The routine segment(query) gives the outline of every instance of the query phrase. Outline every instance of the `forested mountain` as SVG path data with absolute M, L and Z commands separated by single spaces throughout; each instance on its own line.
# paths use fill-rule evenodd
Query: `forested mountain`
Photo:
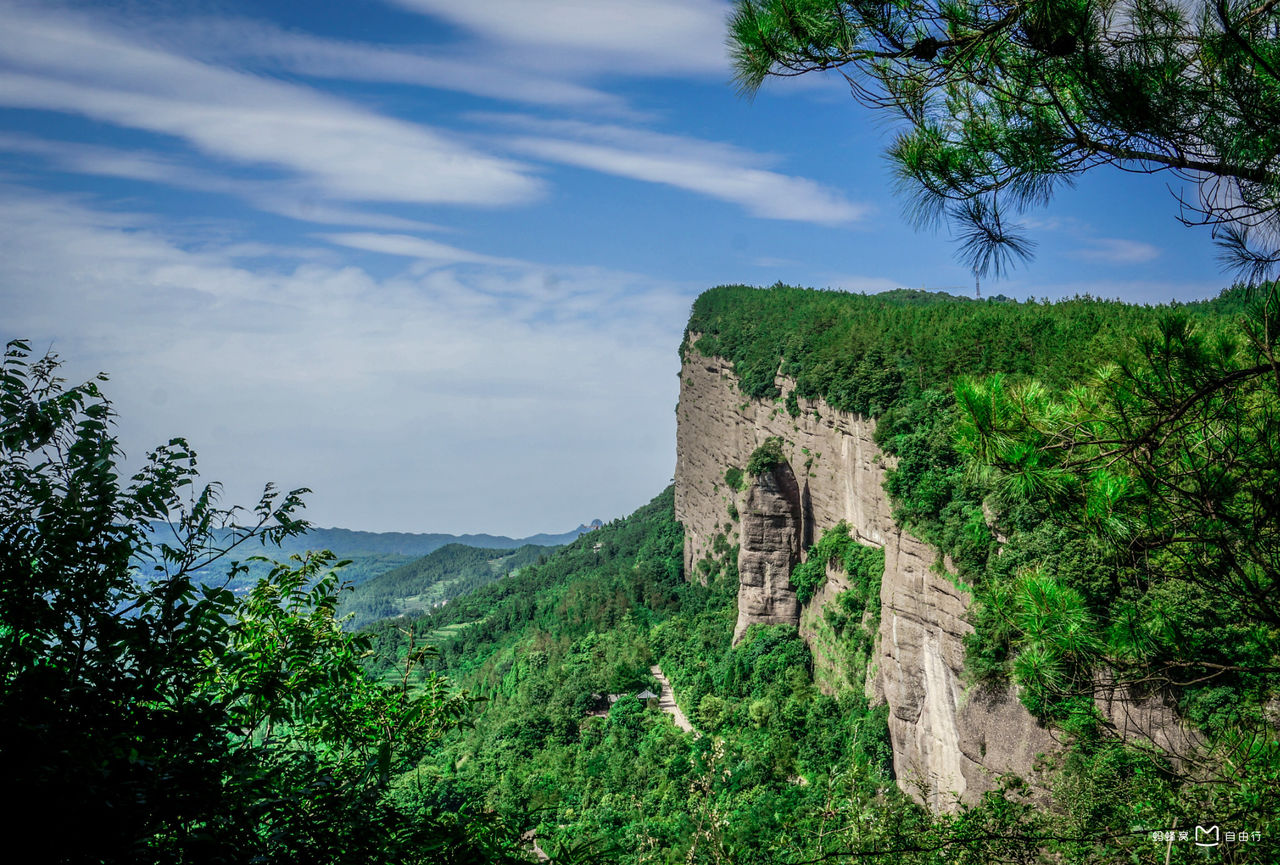
M 339 608 L 339 615 L 352 617 L 345 623 L 348 628 L 357 628 L 375 621 L 428 610 L 508 575 L 529 564 L 544 558 L 558 548 L 528 544 L 515 549 L 484 549 L 458 544 L 448 544 L 423 557 L 408 562 L 355 585 L 351 592 L 343 595 Z M 345 566 L 341 571 L 345 582 L 348 570 Z
M 428 640 L 440 647 L 436 663 L 489 699 L 474 728 L 419 766 L 443 801 L 479 801 L 503 814 L 523 813 L 547 852 L 596 850 L 608 861 L 777 861 L 813 849 L 805 837 L 836 826 L 823 812 L 835 795 L 878 806 L 877 827 L 867 840 L 934 831 L 924 816 L 892 784 L 883 708 L 871 709 L 860 689 L 846 683 L 834 696 L 821 693 L 812 683 L 809 651 L 792 628 L 755 630 L 740 646 L 731 647 L 738 573 L 729 547 L 705 585 L 683 579 L 681 526 L 673 519 L 671 487 L 648 505 L 509 579 L 491 584 L 425 616 L 374 627 L 374 671 L 394 669 L 414 641 Z M 630 696 L 644 688 L 661 691 L 649 667 L 659 663 L 699 733 L 682 733 L 668 717 Z M 862 635 L 852 603 L 834 625 L 852 654 Z M 611 708 L 602 696 L 624 694 Z
M 1280 747 L 1276 743 L 1277 655 L 1274 541 L 1277 430 L 1270 356 L 1276 296 L 1233 290 L 1203 304 L 1139 307 L 1092 299 L 1022 304 L 897 293 L 867 297 L 776 287 L 766 290 L 730 286 L 704 293 L 691 316 L 685 359 L 727 358 L 741 388 L 741 418 L 791 418 L 798 431 L 819 414 L 875 418 L 876 442 L 892 460 L 886 483 L 897 522 L 933 546 L 968 611 L 961 703 L 1010 688 L 1052 745 L 977 799 L 927 791 L 929 778 L 895 777 L 887 706 L 872 692 L 882 648 L 880 570 L 874 541 L 839 525 L 817 538 L 788 580 L 809 625 L 752 625 L 735 646 L 741 538 L 754 490 L 778 464 L 804 458 L 785 441 L 766 441 L 742 466 L 725 466 L 718 486 L 724 524 L 687 576 L 669 491 L 634 515 L 520 573 L 421 618 L 375 628 L 375 670 L 387 669 L 423 639 L 440 646 L 436 666 L 490 698 L 475 727 L 420 766 L 447 801 L 481 800 L 502 814 L 526 814 L 546 849 L 587 841 L 617 861 L 805 862 L 866 856 L 914 862 L 1061 861 L 1078 862 L 1195 861 L 1203 848 L 1177 836 L 1177 828 L 1217 825 L 1224 862 L 1274 862 L 1280 797 Z M 656 687 L 648 666 L 661 665 L 696 733 L 681 733 L 668 718 L 624 697 L 609 709 L 600 696 Z M 822 456 L 809 453 L 805 481 L 820 496 Z M 814 601 L 833 573 L 843 588 Z
M 5 408 L 3 491 L 10 512 L 0 553 L 11 580 L 0 593 L 0 751 L 25 793 L 21 823 L 51 832 L 49 815 L 70 806 L 88 831 L 55 861 L 533 861 L 536 847 L 558 862 L 812 863 L 826 861 L 1091 863 L 1280 862 L 1280 587 L 1280 428 L 1280 290 L 1234 289 L 1207 303 L 1144 308 L 1085 298 L 1052 304 L 727 286 L 697 299 L 684 342 L 677 483 L 640 509 L 555 550 L 447 547 L 374 581 L 347 604 L 396 604 L 396 617 L 344 633 L 338 580 L 325 559 L 276 568 L 239 596 L 197 580 L 230 539 L 210 496 L 185 497 L 194 472 L 180 440 L 159 450 L 141 479 L 121 488 L 105 402 L 90 385 L 61 393 L 51 371 L 11 345 L 0 386 Z M 278 543 L 302 533 L 298 495 L 266 493 L 248 535 Z M 159 556 L 150 525 L 168 515 L 185 540 Z M 138 585 L 130 566 L 145 554 L 162 563 L 162 578 Z M 1006 747 L 1030 729 L 1041 745 L 1020 751 Z M 1197 846 L 1196 828 L 1216 827 L 1215 847 Z M 689 727 L 676 723 L 666 679 Z
M 963 599 L 962 697 L 945 696 L 928 683 L 937 670 L 921 670 L 896 693 L 883 682 L 898 728 L 893 744 L 920 751 L 911 740 L 949 710 L 957 713 L 949 731 L 961 739 L 928 755 L 983 761 L 987 731 L 965 727 L 964 712 L 997 694 L 1012 694 L 1052 735 L 1037 766 L 1032 753 L 1011 771 L 1024 779 L 1040 776 L 1032 795 L 1054 802 L 1052 818 L 1019 822 L 1021 833 L 1061 837 L 1054 853 L 1079 861 L 1128 861 L 1149 854 L 1150 833 L 1177 825 L 1251 825 L 1280 802 L 1280 764 L 1275 707 L 1280 696 L 1280 631 L 1277 627 L 1280 455 L 1280 384 L 1275 348 L 1280 298 L 1274 285 L 1229 290 L 1210 302 L 1141 308 L 1085 298 L 1053 303 L 929 302 L 895 293 L 867 298 L 786 288 L 725 287 L 705 293 L 695 304 L 685 349 L 688 369 L 716 357 L 728 359 L 741 390 L 757 399 L 754 417 L 791 418 L 797 436 L 837 409 L 875 418 L 874 441 L 892 461 L 885 480 L 897 526 L 929 543 L 948 579 L 914 582 L 943 603 L 948 594 Z M 1275 828 L 1253 830 L 1220 851 L 1232 861 L 1272 861 Z M 892 598 L 894 623 L 880 632 L 882 668 L 909 617 L 900 605 L 926 602 L 900 592 L 912 583 L 900 569 Z M 815 502 L 823 494 L 823 456 L 791 452 L 792 464 L 807 476 Z M 925 618 L 921 639 L 954 641 Z M 1196 853 L 1173 841 L 1170 861 Z M 976 809 L 1003 807 L 985 799 Z
M 615 625 L 636 604 L 664 611 L 676 603 L 672 593 L 703 593 L 702 587 L 687 585 L 681 577 L 682 538 L 679 526 L 671 521 L 670 490 L 627 518 L 607 524 L 510 577 L 478 588 L 443 607 L 369 627 L 378 651 L 373 666 L 395 665 L 402 656 L 406 630 L 413 630 L 419 637 L 430 634 L 439 650 L 437 665 L 454 669 L 470 668 L 483 661 L 483 653 L 470 650 L 469 645 L 493 646 L 522 631 L 531 622 L 565 635 L 583 636 Z

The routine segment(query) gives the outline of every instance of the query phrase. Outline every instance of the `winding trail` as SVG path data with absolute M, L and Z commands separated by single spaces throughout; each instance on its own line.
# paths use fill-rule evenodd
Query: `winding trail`
M 669 682 L 658 665 L 652 665 L 650 669 L 652 674 L 659 682 L 661 686 L 661 693 L 659 699 L 659 708 L 671 715 L 677 727 L 686 732 L 692 732 L 696 736 L 700 735 L 692 726 L 683 712 L 675 702 L 673 690 Z

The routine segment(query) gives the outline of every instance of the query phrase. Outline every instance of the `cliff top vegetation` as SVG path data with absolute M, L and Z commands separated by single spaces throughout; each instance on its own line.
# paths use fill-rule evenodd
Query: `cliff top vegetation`
M 776 374 L 794 379 L 799 398 L 821 398 L 834 408 L 878 417 L 906 390 L 919 391 L 962 375 L 1006 374 L 1035 377 L 1050 387 L 1065 387 L 1087 375 L 1101 359 L 1122 360 L 1138 350 L 1132 335 L 1153 326 L 1162 314 L 1175 310 L 1196 318 L 1228 317 L 1244 310 L 1248 294 L 1243 287 L 1228 288 L 1213 300 L 1148 307 L 1086 296 L 1053 302 L 994 299 L 979 300 L 907 289 L 870 295 L 799 288 L 778 284 L 768 288 L 728 285 L 710 289 L 696 298 L 686 332 L 685 352 L 690 334 L 700 334 L 693 348 L 704 356 L 721 356 L 733 362 L 742 392 L 764 400 L 779 396 Z

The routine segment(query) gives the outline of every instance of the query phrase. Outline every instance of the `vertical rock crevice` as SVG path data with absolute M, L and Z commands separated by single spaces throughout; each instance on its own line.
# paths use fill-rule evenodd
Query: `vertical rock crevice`
M 808 478 L 806 476 L 801 490 L 800 501 L 800 508 L 801 530 L 800 545 L 802 552 L 810 549 L 815 543 L 817 539 L 814 528 L 814 521 L 812 499 Z

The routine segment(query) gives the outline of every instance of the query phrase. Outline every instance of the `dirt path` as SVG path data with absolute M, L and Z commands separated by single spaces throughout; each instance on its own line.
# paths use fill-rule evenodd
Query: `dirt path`
M 669 682 L 658 665 L 653 665 L 650 672 L 659 682 L 661 686 L 661 692 L 659 700 L 659 708 L 672 715 L 676 726 L 683 731 L 697 733 L 683 712 L 675 702 L 673 690 Z
M 539 861 L 548 861 L 550 857 L 542 850 L 537 840 L 535 830 L 529 830 L 520 837 L 522 841 L 531 845 L 532 851 Z

